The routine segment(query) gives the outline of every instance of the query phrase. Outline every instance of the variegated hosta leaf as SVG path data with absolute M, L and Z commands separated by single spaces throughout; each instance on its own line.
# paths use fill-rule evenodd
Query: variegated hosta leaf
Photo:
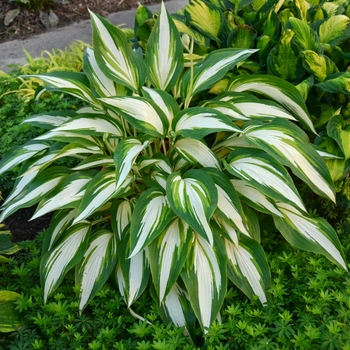
M 175 147 L 179 154 L 184 158 L 191 164 L 196 165 L 200 167 L 213 167 L 218 169 L 222 169 L 221 168 L 219 160 L 215 154 L 201 141 L 190 138 L 182 138 L 175 143 Z
M 202 169 L 205 171 L 211 176 L 214 181 L 218 194 L 218 201 L 217 208 L 214 215 L 221 217 L 223 219 L 228 221 L 235 228 L 246 235 L 250 236 L 249 232 L 248 232 L 245 220 L 245 216 L 240 200 L 236 191 L 234 187 L 230 181 L 223 172 L 222 172 L 212 168 L 208 169 Z
M 119 266 L 116 271 L 118 284 L 120 292 L 123 296 L 129 308 L 136 299 L 141 295 L 147 286 L 150 274 L 150 271 L 148 259 L 148 249 L 147 247 L 135 255 L 130 258 L 129 232 L 126 232 L 122 240 L 118 246 L 118 254 Z
M 101 70 L 108 78 L 129 88 L 134 91 L 138 91 L 144 83 L 147 75 L 147 71 L 143 60 L 134 53 L 128 43 L 122 30 L 108 22 L 106 19 L 90 11 L 92 27 L 94 52 L 97 63 Z
M 80 73 L 72 72 L 68 72 L 63 71 L 59 72 L 53 72 L 44 74 L 40 74 L 27 76 L 29 78 L 35 77 L 40 79 L 46 84 L 50 87 L 63 91 L 71 95 L 79 98 L 89 103 L 94 106 L 98 107 L 99 103 L 93 95 L 91 91 L 89 82 L 85 75 Z
M 66 210 L 61 210 L 54 213 L 52 219 L 51 219 L 49 228 L 45 232 L 42 249 L 42 255 L 52 248 L 56 243 L 59 239 L 62 234 L 70 227 L 75 217 L 76 213 L 76 209 L 68 210 L 70 209 L 64 209 Z
M 282 216 L 277 207 L 274 201 L 259 191 L 249 182 L 243 180 L 233 179 L 231 181 L 236 191 L 244 198 L 242 200 L 247 204 L 258 211 L 268 214 L 276 215 L 278 216 Z
M 150 100 L 144 97 L 127 97 L 104 98 L 98 99 L 110 108 L 120 114 L 132 125 L 139 130 L 151 136 L 163 137 L 167 134 L 169 127 L 169 122 L 165 113 Z
M 114 159 L 116 170 L 116 175 L 115 179 L 116 183 L 115 185 L 117 190 L 120 188 L 128 175 L 136 159 L 142 151 L 145 148 L 149 145 L 149 141 L 142 142 L 135 138 L 125 138 L 120 142 L 115 150 L 114 155 Z
M 123 135 L 122 129 L 120 125 L 115 120 L 110 117 L 99 114 L 81 114 L 77 117 L 73 118 L 54 129 L 56 131 L 78 131 L 83 132 L 89 135 L 105 133 L 109 133 L 119 137 Z
M 83 55 L 84 68 L 84 72 L 89 79 L 91 84 L 93 88 L 97 92 L 100 97 L 108 97 L 117 95 L 115 84 L 113 80 L 109 79 L 99 67 L 95 57 L 94 52 L 91 48 L 86 48 Z
M 193 233 L 188 224 L 183 221 L 179 218 L 177 218 L 171 222 L 161 235 L 158 236 L 149 246 L 149 259 L 153 281 L 160 303 L 162 303 L 165 298 L 173 287 L 176 282 L 185 263 L 191 242 L 193 237 Z
M 14 167 L 18 165 L 28 159 L 38 154 L 48 148 L 51 145 L 45 142 L 37 141 L 28 141 L 25 145 L 21 146 L 16 146 L 10 149 L 10 151 L 1 159 L 0 164 L 0 174 L 10 170 Z
M 226 268 L 227 260 L 224 251 L 224 245 L 221 238 L 217 237 L 214 246 L 211 245 L 204 239 L 200 235 L 196 234 L 185 266 L 182 271 L 181 276 L 186 286 L 189 296 L 190 301 L 197 318 L 200 323 L 202 328 L 208 328 L 217 317 L 226 293 L 227 283 Z
M 250 233 L 250 237 L 256 241 L 260 244 L 261 240 L 261 235 L 259 219 L 257 215 L 255 210 L 252 209 L 244 203 L 242 203 L 248 228 L 248 232 Z
M 160 314 L 165 323 L 171 323 L 178 327 L 185 327 L 184 335 L 190 335 L 192 339 L 195 339 L 195 329 L 196 319 L 192 308 L 189 299 L 188 293 L 184 289 L 180 287 L 178 283 L 175 283 L 165 298 L 163 302 L 160 303 L 159 308 Z
M 122 240 L 123 236 L 124 229 L 129 225 L 131 221 L 132 213 L 134 209 L 135 204 L 133 200 L 118 200 L 114 201 L 110 209 L 110 214 L 111 218 L 110 218 L 113 230 L 115 234 L 119 241 Z
M 277 160 L 282 164 L 290 167 L 294 174 L 300 178 L 310 186 L 315 192 L 332 200 L 335 201 L 334 186 L 328 169 L 321 157 L 309 142 L 306 134 L 298 127 L 292 123 L 286 120 L 275 120 L 270 123 L 259 126 L 249 126 L 244 131 L 244 137 L 250 143 L 264 150 Z
M 245 116 L 235 105 L 229 102 L 216 100 L 212 100 L 204 103 L 203 106 L 204 107 L 208 108 L 213 109 L 229 117 L 235 121 L 239 121 L 242 120 L 244 121 L 249 120 L 249 117 Z
M 98 173 L 93 179 L 89 181 L 82 199 L 79 206 L 76 219 L 74 221 L 75 223 L 84 219 L 91 215 L 100 208 L 112 198 L 116 196 L 121 192 L 122 188 L 122 183 L 117 189 L 116 184 L 116 176 L 115 171 L 110 169 L 111 168 L 106 168 Z
M 289 174 L 284 167 L 268 154 L 262 151 L 254 149 L 245 149 L 241 148 L 231 152 L 227 159 L 226 168 L 229 172 L 247 182 L 265 195 L 275 200 L 291 204 L 307 212 L 298 192 Z
M 208 174 L 200 170 L 189 170 L 183 177 L 178 173 L 174 173 L 169 176 L 167 183 L 167 197 L 173 210 L 180 218 L 186 222 L 212 245 L 213 243 L 213 234 L 208 222 L 217 206 L 218 198 L 218 194 L 213 180 Z
M 146 174 L 144 175 L 145 183 L 149 184 L 149 187 L 155 187 L 159 188 L 160 186 L 165 192 L 166 190 L 166 186 L 168 175 L 168 174 L 155 170 L 148 174 Z
M 82 259 L 76 270 L 76 283 L 81 285 L 79 309 L 81 312 L 89 302 L 96 294 L 105 283 L 116 265 L 117 261 L 117 249 L 115 235 L 107 230 L 102 230 L 92 236 L 88 247 Z
M 227 116 L 211 108 L 194 107 L 192 108 L 187 108 L 176 115 L 172 124 L 172 129 L 176 136 L 180 135 L 184 137 L 195 139 L 201 139 L 211 133 L 222 131 L 233 132 L 242 132 Z
M 200 0 L 191 0 L 189 5 L 185 6 L 185 14 L 189 22 L 194 26 L 202 33 L 206 36 L 213 40 L 219 42 L 219 35 L 221 31 L 223 24 L 223 18 L 220 9 L 213 5 L 209 2 L 205 2 Z
M 300 93 L 293 85 L 278 77 L 270 75 L 242 75 L 235 78 L 228 88 L 228 90 L 240 92 L 243 91 L 250 91 L 258 93 L 268 97 L 283 105 L 287 109 L 292 112 L 295 117 L 304 124 L 312 131 L 316 133 L 304 101 Z
M 174 97 L 164 91 L 158 89 L 143 87 L 142 90 L 143 96 L 154 102 L 152 103 L 157 106 L 164 114 L 167 117 L 169 126 L 170 126 L 174 117 L 180 110 L 179 106 Z
M 156 169 L 167 174 L 171 174 L 172 172 L 171 165 L 168 158 L 162 153 L 156 153 L 158 154 L 154 154 L 152 158 L 144 157 L 145 158 L 140 157 L 141 161 L 138 166 L 138 170 L 140 171 L 144 171 L 151 168 Z
M 180 36 L 172 19 L 162 1 L 160 13 L 155 23 L 148 41 L 145 55 L 149 78 L 153 86 L 162 90 L 169 91 L 175 84 L 184 67 L 183 51 Z
M 193 75 L 193 82 L 191 85 L 191 72 L 189 69 L 183 76 L 181 84 L 181 95 L 183 99 L 188 98 L 199 92 L 209 88 L 215 83 L 224 77 L 224 75 L 238 63 L 244 60 L 255 52 L 257 50 L 249 49 L 220 49 L 212 52 L 199 64 L 195 65 Z
M 213 220 L 211 222 L 211 226 L 214 232 L 215 232 L 222 237 L 227 239 L 229 240 L 236 245 L 238 245 L 239 239 L 240 234 L 239 233 L 235 227 L 233 227 L 232 223 L 225 219 L 214 214 L 213 216 Z
M 35 219 L 47 213 L 60 209 L 73 208 L 77 208 L 81 199 L 83 196 L 85 191 L 84 189 L 88 183 L 94 176 L 98 171 L 90 171 L 88 172 L 77 172 L 73 173 L 65 178 L 49 195 L 44 197 L 39 203 L 35 212 L 31 219 Z
M 345 259 L 337 234 L 327 221 L 321 218 L 311 218 L 306 216 L 295 208 L 287 204 L 281 203 L 277 203 L 277 205 L 284 218 L 274 217 L 274 221 L 277 229 L 281 232 L 285 239 L 292 245 L 300 249 L 323 254 L 330 260 L 347 270 Z
M 31 116 L 25 119 L 22 123 L 27 124 L 29 124 L 40 128 L 47 129 L 51 129 L 57 127 L 66 122 L 70 120 L 71 120 L 72 117 L 76 116 L 76 112 L 72 111 L 53 111 L 51 112 L 47 112 L 34 115 Z
M 257 294 L 261 303 L 263 304 L 267 303 L 266 292 L 269 288 L 271 282 L 270 271 L 265 253 L 261 245 L 254 240 L 246 236 L 242 236 L 238 245 L 232 244 L 229 240 L 225 239 L 225 248 L 227 256 L 227 273 L 230 280 L 250 298 Z
M 83 161 L 73 168 L 71 169 L 76 171 L 88 169 L 92 169 L 102 167 L 106 167 L 113 166 L 114 162 L 113 158 L 100 154 L 93 154 L 93 155 L 86 157 Z
M 41 200 L 44 196 L 48 194 L 69 174 L 69 170 L 64 167 L 53 167 L 46 169 L 37 175 L 26 190 L 22 193 L 6 204 L 0 216 L 0 222 L 2 222 L 9 216 L 16 211 L 21 208 L 29 207 L 35 204 Z
M 209 45 L 210 40 L 209 39 L 209 38 L 205 36 L 193 28 L 188 27 L 185 23 L 181 21 L 176 18 L 173 18 L 173 21 L 177 28 L 180 34 L 186 34 L 193 39 L 195 43 L 205 46 L 205 45 Z
M 130 245 L 131 257 L 138 253 L 158 236 L 167 226 L 170 221 L 174 216 L 174 214 L 169 204 L 166 196 L 161 191 L 151 188 L 141 194 L 136 203 L 131 220 L 130 233 Z
M 60 238 L 59 241 L 55 247 L 47 252 L 42 257 L 41 266 L 40 270 L 41 280 L 44 287 L 44 299 L 46 303 L 48 297 L 61 282 L 67 272 L 82 259 L 87 248 L 89 236 L 91 229 L 91 225 L 86 222 L 71 226 Z

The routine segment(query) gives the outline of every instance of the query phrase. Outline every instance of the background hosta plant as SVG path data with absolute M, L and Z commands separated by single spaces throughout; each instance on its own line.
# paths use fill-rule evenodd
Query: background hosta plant
M 132 305 L 149 285 L 163 320 L 184 328 L 193 338 L 196 318 L 204 330 L 219 317 L 229 282 L 233 282 L 249 297 L 257 296 L 262 304 L 266 304 L 270 278 L 267 259 L 260 242 L 259 217 L 264 214 L 271 215 L 278 229 L 289 243 L 297 247 L 322 254 L 346 270 L 346 265 L 337 234 L 325 220 L 309 215 L 293 181 L 296 176 L 306 183 L 315 193 L 335 201 L 335 191 L 327 166 L 308 140 L 308 136 L 294 123 L 299 122 L 312 132 L 314 127 L 299 91 L 292 85 L 278 78 L 265 76 L 243 77 L 233 75 L 232 69 L 253 55 L 257 50 L 230 48 L 216 50 L 198 59 L 193 52 L 194 42 L 189 36 L 181 38 L 175 24 L 163 5 L 144 49 L 132 49 L 133 41 L 128 41 L 123 32 L 98 15 L 91 13 L 93 33 L 93 48 L 84 52 L 84 73 L 58 72 L 36 75 L 50 88 L 66 92 L 90 104 L 76 112 L 59 111 L 32 116 L 24 121 L 49 131 L 6 154 L 0 163 L 1 173 L 21 164 L 20 174 L 11 193 L 4 202 L 0 219 L 4 219 L 20 208 L 38 205 L 33 218 L 55 211 L 51 224 L 45 234 L 40 268 L 45 301 L 54 292 L 70 269 L 74 268 L 80 296 L 79 307 L 82 311 L 111 275 L 133 315 Z M 210 92 L 219 80 L 234 76 L 223 92 L 214 95 Z M 81 162 L 72 168 L 54 164 L 63 157 L 77 158 Z M 183 54 L 183 46 L 188 47 L 188 55 Z

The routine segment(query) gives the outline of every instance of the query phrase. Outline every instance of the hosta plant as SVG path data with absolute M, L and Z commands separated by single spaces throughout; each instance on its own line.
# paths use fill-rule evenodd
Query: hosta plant
M 186 332 L 193 336 L 196 318 L 204 330 L 218 317 L 229 283 L 233 283 L 249 297 L 257 296 L 262 304 L 266 304 L 270 278 L 267 259 L 260 242 L 259 217 L 266 214 L 272 216 L 276 226 L 286 240 L 296 247 L 323 254 L 336 264 L 346 269 L 343 253 L 335 231 L 324 219 L 309 215 L 293 181 L 293 177 L 299 177 L 318 194 L 334 200 L 334 188 L 327 166 L 297 123 L 314 132 L 314 128 L 301 95 L 295 87 L 279 78 L 266 76 L 235 76 L 222 94 L 214 95 L 209 92 L 216 83 L 253 54 L 256 50 L 231 48 L 215 50 L 195 63 L 193 51 L 194 41 L 188 36 L 181 37 L 163 3 L 144 52 L 140 49 L 134 50 L 122 31 L 92 12 L 93 48 L 84 52 L 84 73 L 57 72 L 37 75 L 51 89 L 58 89 L 80 98 L 91 105 L 78 111 L 46 113 L 28 118 L 25 122 L 49 129 L 46 133 L 9 152 L 0 163 L 2 173 L 22 163 L 20 174 L 11 193 L 3 204 L 0 221 L 22 207 L 37 205 L 33 219 L 54 211 L 51 225 L 45 233 L 41 265 L 41 274 L 45 302 L 71 268 L 75 269 L 76 282 L 80 285 L 79 306 L 82 311 L 111 275 L 131 312 L 133 304 L 146 288 L 150 288 L 164 321 L 186 328 Z M 82 161 L 73 168 L 54 165 L 61 157 L 74 157 Z M 189 52 L 184 58 L 184 45 Z

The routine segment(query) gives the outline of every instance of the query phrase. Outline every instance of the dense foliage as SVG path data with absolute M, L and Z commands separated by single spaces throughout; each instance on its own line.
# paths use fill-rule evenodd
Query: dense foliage
M 76 111 L 47 112 L 27 118 L 24 122 L 50 130 L 22 146 L 13 148 L 0 162 L 2 173 L 21 164 L 20 176 L 3 206 L 1 221 L 20 208 L 38 204 L 34 218 L 56 210 L 50 228 L 45 232 L 40 269 L 45 302 L 74 266 L 76 291 L 79 296 L 79 310 L 83 310 L 111 276 L 131 313 L 137 316 L 136 303 L 148 285 L 163 321 L 185 328 L 187 334 L 196 337 L 196 318 L 208 338 L 217 325 L 225 298 L 229 300 L 231 282 L 256 302 L 269 305 L 268 296 L 271 280 L 267 261 L 274 263 L 265 253 L 261 241 L 269 239 L 274 224 L 289 243 L 299 248 L 322 254 L 346 270 L 346 260 L 336 232 L 324 219 L 308 212 L 287 168 L 317 194 L 335 201 L 335 189 L 328 169 L 321 157 L 325 153 L 310 144 L 307 134 L 296 124 L 301 124 L 309 135 L 316 132 L 299 89 L 275 76 L 241 74 L 246 61 L 257 55 L 256 50 L 240 48 L 213 48 L 209 41 L 206 52 L 196 55 L 197 38 L 195 34 L 182 31 L 177 20 L 173 21 L 162 4 L 162 9 L 151 31 L 147 44 L 127 39 L 123 32 L 91 12 L 94 46 L 84 52 L 84 74 L 67 72 L 30 75 L 45 81 L 48 90 L 58 90 L 74 95 L 91 106 Z M 53 163 L 67 156 L 80 159 L 82 163 L 71 168 Z M 191 7 L 200 4 L 217 13 L 211 4 L 195 0 L 184 10 L 191 14 Z M 290 315 L 282 313 L 283 322 L 289 323 Z M 270 230 L 264 230 L 264 221 L 269 221 Z M 208 38 L 218 45 L 222 39 Z M 135 29 L 139 36 L 142 25 Z

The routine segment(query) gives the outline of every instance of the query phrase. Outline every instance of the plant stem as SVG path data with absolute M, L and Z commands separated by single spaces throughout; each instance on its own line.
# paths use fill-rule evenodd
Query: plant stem
M 189 91 L 189 95 L 186 97 L 185 104 L 185 108 L 188 108 L 190 104 L 192 96 L 192 92 L 194 76 L 194 70 L 193 55 L 194 41 L 195 40 L 191 39 L 190 54 L 190 82 L 189 89 L 186 91 Z

